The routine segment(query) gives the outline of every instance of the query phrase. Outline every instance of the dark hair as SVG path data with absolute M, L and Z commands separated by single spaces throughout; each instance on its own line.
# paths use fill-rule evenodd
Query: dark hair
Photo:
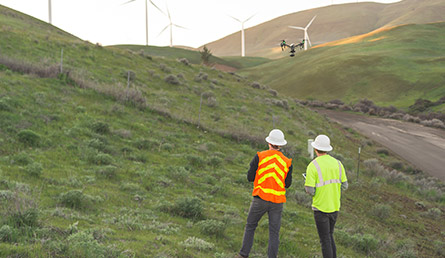
M 328 151 L 323 151 L 316 149 L 315 149 L 318 153 L 322 154 L 326 154 L 327 152 Z
M 273 149 L 275 149 L 279 150 L 281 146 L 270 144 Z

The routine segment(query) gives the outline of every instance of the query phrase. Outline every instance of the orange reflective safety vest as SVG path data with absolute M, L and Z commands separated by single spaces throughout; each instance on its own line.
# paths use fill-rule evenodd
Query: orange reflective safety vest
M 285 180 L 288 172 L 291 165 L 292 160 L 284 156 L 280 151 L 276 150 L 265 150 L 267 151 L 258 152 L 259 161 L 254 182 L 254 187 L 253 191 L 252 196 L 259 196 L 261 199 L 275 203 L 282 203 L 286 202 L 285 189 Z

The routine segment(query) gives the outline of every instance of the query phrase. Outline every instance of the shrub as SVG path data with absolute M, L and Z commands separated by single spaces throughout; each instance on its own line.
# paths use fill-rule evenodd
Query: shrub
M 41 164 L 37 162 L 35 162 L 30 164 L 25 167 L 25 171 L 28 175 L 36 177 L 40 177 L 40 176 L 42 173 L 43 168 Z
M 429 208 L 431 209 L 427 209 L 429 210 L 423 214 L 426 217 L 432 219 L 439 219 L 441 217 L 442 213 L 442 211 L 440 209 L 436 208 Z
M 216 107 L 217 105 L 217 101 L 215 97 L 209 97 L 207 100 L 207 106 L 212 107 Z
M 205 164 L 206 163 L 203 157 L 202 156 L 192 155 L 194 154 L 190 154 L 186 156 L 186 158 L 191 166 L 199 168 L 202 168 Z
M 94 239 L 93 235 L 82 231 L 71 235 L 67 239 L 68 243 L 68 248 L 67 252 L 69 257 L 105 257 L 108 249 L 101 245 L 98 241 Z
M 377 154 L 380 154 L 388 156 L 389 155 L 389 151 L 387 149 L 383 148 L 378 148 L 376 151 Z
M 166 82 L 173 85 L 179 85 L 180 83 L 179 79 L 174 75 L 172 74 L 170 74 L 166 76 L 164 80 L 166 81 L 164 82 Z
M 108 134 L 110 131 L 109 125 L 107 123 L 100 121 L 96 121 L 91 125 L 91 129 L 95 132 L 101 134 Z
M 160 64 L 159 67 L 161 70 L 162 71 L 166 73 L 170 73 L 171 71 L 171 69 L 167 66 L 164 64 Z
M 210 219 L 211 220 L 207 220 L 201 221 L 196 224 L 199 229 L 200 229 L 201 233 L 208 235 L 214 235 L 212 236 L 222 237 L 226 228 L 226 225 L 222 222 L 216 220 Z
M 135 144 L 134 142 L 135 147 L 141 150 L 148 150 L 154 148 L 152 147 L 156 147 L 160 144 L 156 141 L 151 139 L 146 139 L 143 138 L 136 140 Z
M 398 161 L 393 161 L 395 162 L 391 162 L 389 165 L 390 167 L 394 169 L 399 170 L 403 169 L 403 163 Z
M 177 200 L 172 210 L 173 213 L 182 217 L 187 218 L 198 219 L 202 217 L 203 205 L 200 199 L 199 199 L 195 197 L 192 198 L 188 197 L 187 197 Z
M 350 232 L 346 232 L 339 230 L 337 231 L 336 232 L 336 238 L 339 242 L 340 243 L 346 246 L 352 247 L 354 249 L 359 252 L 365 253 L 367 255 L 371 252 L 376 251 L 379 243 L 379 240 L 374 237 L 373 235 L 369 234 L 364 234 L 356 233 L 358 234 L 353 234 Z
M 92 162 L 93 163 L 97 165 L 109 165 L 113 163 L 114 161 L 113 157 L 111 155 L 102 153 L 98 153 L 97 155 L 93 157 Z
M 214 244 L 207 242 L 204 240 L 194 237 L 188 237 L 187 239 L 179 243 L 182 246 L 186 248 L 191 248 L 201 250 L 211 250 L 214 248 Z
M 385 170 L 384 176 L 386 179 L 388 183 L 396 184 L 397 183 L 407 181 L 409 180 L 409 177 L 408 177 L 402 173 L 396 170 L 389 171 L 391 172 Z
M 391 212 L 391 208 L 389 205 L 383 204 L 376 204 L 371 210 L 370 214 L 381 220 L 384 220 L 390 217 Z
M 132 71 L 125 71 L 123 74 L 123 76 L 125 79 L 131 81 L 129 82 L 135 81 L 136 77 L 136 73 Z
M 310 196 L 306 193 L 302 191 L 298 191 L 298 189 L 295 193 L 295 198 L 298 204 L 299 204 L 305 207 L 311 207 L 312 201 L 312 197 Z
M 0 242 L 11 242 L 16 241 L 17 237 L 17 233 L 16 230 L 8 225 L 3 225 L 0 229 Z
M 251 87 L 257 89 L 261 89 L 261 84 L 257 82 L 254 82 L 250 84 Z
M 438 255 L 443 256 L 441 257 L 445 256 L 445 242 L 443 241 L 441 241 L 437 240 L 433 242 L 434 247 L 435 251 Z
M 19 165 L 27 165 L 33 163 L 33 159 L 26 153 L 24 152 L 22 152 L 14 156 L 13 161 L 15 163 Z
M 23 130 L 19 132 L 17 136 L 18 136 L 19 141 L 23 143 L 28 146 L 34 147 L 38 145 L 39 142 L 41 137 L 38 134 L 31 130 Z
M 278 92 L 275 90 L 271 89 L 267 91 L 273 96 L 278 96 Z
M 70 191 L 63 193 L 59 195 L 59 203 L 64 206 L 69 208 L 82 210 L 82 209 L 90 208 L 92 203 L 98 201 L 98 198 L 95 198 L 89 195 L 85 194 L 80 190 L 70 190 Z
M 12 110 L 10 106 L 4 99 L 0 99 L 0 111 L 10 111 Z
M 98 150 L 100 151 L 104 151 L 106 146 L 106 141 L 98 138 L 96 138 L 89 140 L 88 145 L 88 146 Z
M 115 177 L 116 175 L 116 173 L 117 167 L 112 165 L 106 165 L 108 166 L 103 166 L 98 168 L 96 171 L 96 175 L 102 177 L 104 177 L 110 179 Z
M 188 59 L 184 58 L 180 58 L 179 60 L 178 58 L 178 62 L 180 62 L 187 66 L 190 66 L 190 63 Z
M 7 219 L 8 220 L 8 224 L 17 228 L 26 227 L 34 227 L 38 225 L 38 217 L 39 213 L 37 209 L 32 208 L 21 211 L 17 211 L 9 215 Z
M 208 74 L 203 72 L 199 72 L 198 77 L 202 79 L 203 80 L 207 80 L 208 78 Z
M 385 170 L 383 166 L 381 165 L 377 159 L 368 159 L 363 162 L 365 169 L 365 173 L 366 171 L 369 175 L 373 176 L 382 174 Z

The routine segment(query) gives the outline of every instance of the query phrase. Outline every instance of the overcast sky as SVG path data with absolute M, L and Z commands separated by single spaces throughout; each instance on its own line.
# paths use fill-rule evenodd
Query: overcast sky
M 333 4 L 356 3 L 357 0 L 223 0 L 151 0 L 167 14 L 167 5 L 174 23 L 188 29 L 173 28 L 173 44 L 194 47 L 198 47 L 226 36 L 240 30 L 241 25 L 229 16 L 244 20 L 255 14 L 255 16 L 245 23 L 245 28 L 251 27 L 286 14 Z M 145 44 L 145 0 L 139 0 L 126 4 L 127 0 L 51 0 L 52 6 L 52 24 L 84 40 L 105 45 L 124 44 Z M 159 34 L 169 23 L 168 17 L 159 11 L 149 3 L 148 12 L 149 45 L 162 46 L 168 46 L 170 41 L 169 29 Z M 0 4 L 30 15 L 48 23 L 48 0 L 0 0 Z M 378 0 L 373 2 L 388 3 L 399 2 L 397 0 Z M 357 2 L 365 2 L 361 0 Z

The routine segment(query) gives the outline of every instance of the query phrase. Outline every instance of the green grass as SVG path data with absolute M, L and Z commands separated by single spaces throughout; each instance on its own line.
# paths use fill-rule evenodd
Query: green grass
M 443 208 L 443 194 L 434 190 L 443 186 L 434 182 L 423 190 L 411 183 L 389 184 L 384 177 L 365 172 L 358 183 L 354 175 L 356 148 L 365 140 L 354 131 L 329 123 L 321 116 L 296 104 L 283 95 L 274 96 L 268 90 L 252 89 L 250 81 L 239 76 L 196 65 L 185 65 L 174 58 L 151 57 L 114 47 L 105 48 L 81 41 L 41 22 L 0 7 L 0 56 L 22 61 L 32 67 L 44 67 L 56 64 L 60 59 L 60 49 L 64 48 L 64 69 L 70 73 L 54 78 L 43 78 L 15 71 L 5 66 L 0 67 L 0 228 L 0 256 L 59 257 L 231 257 L 240 249 L 246 217 L 251 200 L 252 184 L 245 181 L 248 164 L 256 152 L 265 148 L 264 136 L 275 126 L 283 130 L 289 143 L 284 152 L 293 159 L 294 171 L 293 186 L 287 191 L 288 201 L 284 209 L 279 257 L 312 257 L 321 254 L 311 209 L 295 197 L 303 191 L 302 173 L 310 160 L 305 153 L 307 139 L 321 133 L 329 134 L 335 147 L 335 154 L 345 165 L 352 188 L 344 194 L 337 230 L 354 236 L 354 242 L 338 241 L 338 250 L 344 257 L 360 257 L 365 255 L 361 245 L 366 239 L 363 234 L 370 235 L 383 246 L 368 255 L 376 257 L 390 256 L 399 251 L 395 239 L 406 239 L 416 243 L 411 249 L 420 257 L 436 256 L 437 250 L 434 240 L 440 239 L 445 229 L 441 220 L 422 216 L 424 211 L 416 208 L 415 203 L 421 201 L 428 208 Z M 251 257 L 264 257 L 267 251 L 267 219 L 263 218 L 257 231 Z M 368 214 L 369 207 L 387 201 L 392 207 L 392 214 L 383 221 Z M 362 153 L 362 160 L 378 157 L 376 144 L 365 148 Z M 177 85 L 167 83 L 163 78 L 174 74 L 181 83 Z M 211 225 L 225 225 L 223 229 L 202 229 L 205 220 Z M 127 91 L 127 73 L 130 69 L 134 74 L 130 87 L 133 91 Z M 398 159 L 388 154 L 380 160 L 387 165 Z M 287 108 L 273 102 L 287 101 Z M 140 102 L 130 92 L 146 100 Z M 22 216 L 35 211 L 38 216 Z M 199 117 L 201 95 L 204 100 Z
M 354 103 L 361 99 L 367 98 L 380 106 L 387 106 L 391 105 L 401 108 L 406 108 L 414 103 L 416 99 L 421 98 L 435 101 L 445 95 L 445 81 L 442 75 L 443 73 L 445 46 L 445 23 L 432 23 L 432 24 L 399 26 L 393 29 L 375 34 L 357 43 L 315 48 L 305 52 L 300 52 L 293 58 L 285 58 L 245 70 L 242 74 L 267 84 L 281 92 L 295 98 L 302 99 L 316 99 L 324 101 L 339 99 L 346 103 Z

